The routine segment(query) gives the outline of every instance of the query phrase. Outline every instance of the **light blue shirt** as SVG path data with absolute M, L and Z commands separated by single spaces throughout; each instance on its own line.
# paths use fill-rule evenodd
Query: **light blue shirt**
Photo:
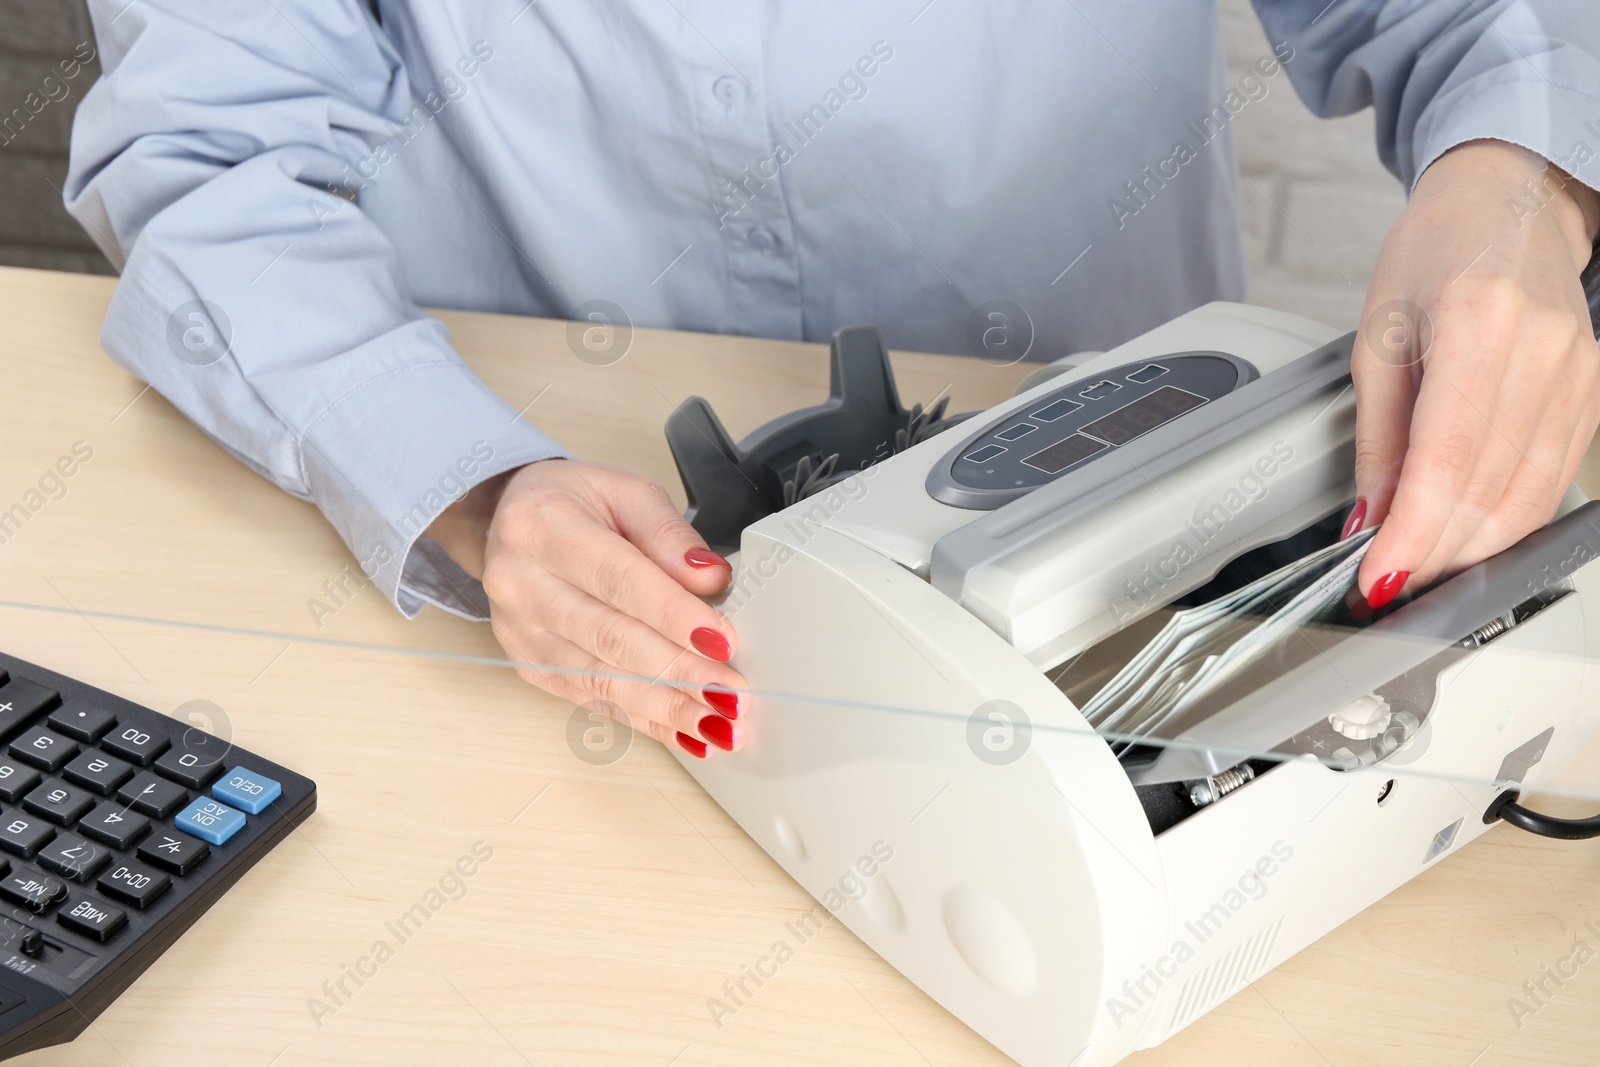
M 1379 155 L 1407 186 L 1444 150 L 1473 138 L 1524 144 L 1600 187 L 1600 17 L 1593 0 L 1256 0 L 1273 51 L 1231 83 L 1222 60 L 1216 0 L 954 0 L 717 2 L 713 0 L 377 0 L 277 0 L 243 5 L 191 0 L 90 0 L 104 74 L 77 111 L 66 202 L 123 273 L 101 339 L 113 359 L 152 384 L 242 462 L 324 511 L 378 587 L 410 616 L 426 601 L 477 618 L 482 594 L 421 532 L 452 499 L 493 473 L 564 452 L 476 379 L 420 304 L 585 319 L 610 302 L 634 324 L 821 341 L 844 324 L 877 323 L 895 348 L 968 352 L 1000 300 L 1013 307 L 1005 342 L 1036 359 L 1110 346 L 1205 301 L 1243 297 L 1232 120 L 1287 78 L 1318 115 L 1376 107 Z

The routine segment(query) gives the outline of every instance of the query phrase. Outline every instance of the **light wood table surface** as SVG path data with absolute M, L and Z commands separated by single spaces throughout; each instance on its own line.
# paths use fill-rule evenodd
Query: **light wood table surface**
M 24 1063 L 295 1067 L 316 1064 L 440 1065 L 966 1065 L 1010 1063 L 833 922 L 734 1015 L 716 1026 L 706 1005 L 813 903 L 656 744 L 639 737 L 616 762 L 594 767 L 568 748 L 570 707 L 471 657 L 499 657 L 489 629 L 430 610 L 408 624 L 368 585 L 319 623 L 306 604 L 355 564 L 319 513 L 249 472 L 103 355 L 97 337 L 113 287 L 109 279 L 0 268 L 0 512 L 19 500 L 80 440 L 94 455 L 0 550 L 0 629 L 4 650 L 168 713 L 201 699 L 222 708 L 219 733 L 318 782 L 319 811 L 240 882 L 72 1045 L 31 1054 Z M 1519 1029 L 1506 1002 L 1586 939 L 1599 954 L 1600 845 L 1550 843 L 1500 826 L 1249 987 L 1170 1042 L 1129 1061 L 1132 1065 L 1415 1065 L 1592 1064 L 1600 1057 L 1600 958 L 1582 965 Z M 661 430 L 673 405 L 694 392 L 709 398 L 735 435 L 826 395 L 825 346 L 638 330 L 622 362 L 595 368 L 574 357 L 563 322 L 443 312 L 458 347 L 487 382 L 530 417 L 578 454 L 635 468 L 683 496 Z M 961 358 L 897 354 L 896 368 L 906 402 L 952 393 L 952 411 L 986 407 L 1009 395 L 1022 373 Z M 387 926 L 418 903 L 437 905 L 420 931 L 401 943 Z M 1598 788 L 1600 757 L 1593 749 L 1567 783 Z M 444 875 L 474 849 L 493 854 L 458 884 Z

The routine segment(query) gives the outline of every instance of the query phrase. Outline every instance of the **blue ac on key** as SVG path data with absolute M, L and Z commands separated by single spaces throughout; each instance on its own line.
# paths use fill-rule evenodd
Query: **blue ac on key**
M 200 796 L 174 818 L 174 826 L 214 845 L 222 845 L 247 823 L 244 815 L 216 801 Z
M 212 795 L 217 799 L 228 803 L 252 815 L 260 814 L 271 802 L 279 797 L 282 791 L 281 786 L 278 782 L 236 766 L 223 775 L 212 787 Z

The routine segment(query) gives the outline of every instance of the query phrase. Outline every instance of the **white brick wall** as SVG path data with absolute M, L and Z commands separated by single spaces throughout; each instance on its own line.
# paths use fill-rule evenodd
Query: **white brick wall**
M 1285 73 L 1268 81 L 1268 95 L 1246 107 L 1234 121 L 1241 176 L 1240 193 L 1245 245 L 1251 269 L 1250 302 L 1302 314 L 1342 329 L 1355 328 L 1383 235 L 1406 202 L 1401 184 L 1377 161 L 1372 112 L 1330 120 L 1316 119 L 1295 94 Z M 1249 0 L 1220 0 L 1231 84 L 1261 57 L 1272 51 Z

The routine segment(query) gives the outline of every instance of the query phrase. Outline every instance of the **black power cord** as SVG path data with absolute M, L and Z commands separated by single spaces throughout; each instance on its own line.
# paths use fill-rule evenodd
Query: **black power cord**
M 1509 790 L 1494 799 L 1484 815 L 1484 821 L 1487 825 L 1500 819 L 1531 833 L 1555 839 L 1578 840 L 1600 837 L 1600 815 L 1579 819 L 1558 818 L 1533 811 L 1519 804 L 1519 793 L 1515 790 Z

